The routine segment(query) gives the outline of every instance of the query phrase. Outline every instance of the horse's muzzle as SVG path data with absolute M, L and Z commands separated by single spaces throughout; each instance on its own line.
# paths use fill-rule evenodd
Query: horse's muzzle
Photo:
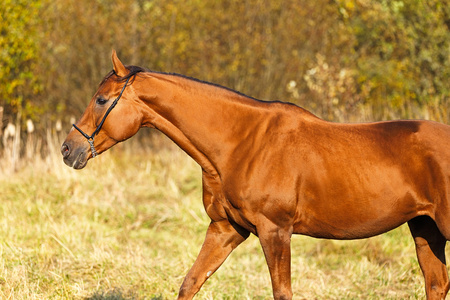
M 72 167 L 75 169 L 81 169 L 85 167 L 86 165 L 88 160 L 88 156 L 86 151 L 82 147 L 74 148 L 73 148 L 67 143 L 65 141 L 61 147 L 61 154 L 63 155 L 63 159 L 64 163 L 70 167 Z

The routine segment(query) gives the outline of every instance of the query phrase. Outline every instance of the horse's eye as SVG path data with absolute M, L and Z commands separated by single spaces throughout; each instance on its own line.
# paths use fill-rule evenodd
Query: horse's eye
M 108 100 L 107 100 L 103 98 L 100 98 L 100 97 L 96 99 L 96 103 L 100 105 L 104 105 Z

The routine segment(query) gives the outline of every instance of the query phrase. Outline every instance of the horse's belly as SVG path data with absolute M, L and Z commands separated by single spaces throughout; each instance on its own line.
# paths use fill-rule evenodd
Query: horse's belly
M 323 219 L 308 220 L 307 222 L 298 223 L 294 224 L 294 233 L 306 235 L 318 238 L 341 239 L 355 239 L 366 238 L 387 232 L 403 224 L 411 218 L 386 216 L 377 219 L 363 222 L 358 220 L 350 219 L 335 220 Z
M 365 238 L 383 233 L 393 229 L 397 227 L 418 215 L 426 213 L 426 206 L 420 208 L 414 197 L 409 194 L 407 194 L 400 198 L 396 197 L 388 197 L 376 199 L 365 199 L 358 201 L 331 201 L 326 205 L 304 205 L 301 209 L 301 216 L 294 225 L 294 233 L 304 234 L 319 238 L 352 239 Z

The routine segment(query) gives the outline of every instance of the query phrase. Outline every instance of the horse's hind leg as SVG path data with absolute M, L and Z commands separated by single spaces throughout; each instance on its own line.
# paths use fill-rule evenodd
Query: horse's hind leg
M 435 223 L 431 218 L 424 216 L 413 218 L 408 223 L 409 227 L 415 242 L 418 260 L 425 279 L 426 294 L 428 300 L 440 299 L 444 299 L 449 289 L 449 279 L 446 267 L 445 250 L 446 239 L 441 233 Z

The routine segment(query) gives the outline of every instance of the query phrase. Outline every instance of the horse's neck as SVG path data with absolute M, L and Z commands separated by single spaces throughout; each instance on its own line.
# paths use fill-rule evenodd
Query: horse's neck
M 219 87 L 212 86 L 208 84 L 196 82 L 192 80 L 169 75 L 158 75 L 168 77 L 163 79 L 165 83 L 158 85 L 162 92 L 157 95 L 157 107 L 153 107 L 151 101 L 147 101 L 150 109 L 158 114 L 153 121 L 153 126 L 163 132 L 199 163 L 204 170 L 214 175 L 220 171 L 220 165 L 224 162 L 240 141 L 258 126 L 258 122 L 264 119 L 263 109 L 259 107 L 258 101 L 246 97 Z

